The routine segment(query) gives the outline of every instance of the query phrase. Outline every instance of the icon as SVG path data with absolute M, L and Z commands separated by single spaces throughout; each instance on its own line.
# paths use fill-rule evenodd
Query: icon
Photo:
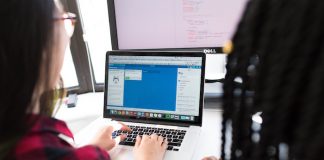
M 127 115 L 129 115 L 129 112 L 127 111 L 124 113 Z
M 182 120 L 185 120 L 186 118 L 186 116 L 180 116 L 181 121 Z
M 122 115 L 125 115 L 126 112 L 124 111 L 122 111 Z
M 176 117 L 173 115 L 171 115 L 170 118 L 173 119 Z
M 119 77 L 118 76 L 114 76 L 113 78 L 113 82 L 116 84 L 118 84 L 119 80 Z
M 165 118 L 166 116 L 166 119 L 170 119 L 171 118 L 170 114 L 166 114 Z
M 179 115 L 175 115 L 174 118 L 175 119 L 179 119 Z
M 155 112 L 154 115 L 154 117 L 157 117 L 158 116 Z
M 121 111 L 118 111 L 118 115 L 121 115 Z
M 114 110 L 110 110 L 110 113 L 113 114 L 114 114 Z
M 149 113 L 145 113 L 145 117 L 149 117 L 151 115 Z
M 191 121 L 194 121 L 194 116 L 191 116 Z
M 158 114 L 158 118 L 161 118 L 162 116 L 162 114 Z
M 190 117 L 189 116 L 185 116 L 186 121 L 187 120 L 190 120 Z
M 153 117 L 153 113 L 150 113 L 150 117 Z

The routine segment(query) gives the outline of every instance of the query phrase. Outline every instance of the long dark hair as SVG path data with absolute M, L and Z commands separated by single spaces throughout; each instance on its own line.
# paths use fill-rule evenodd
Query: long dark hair
M 54 30 L 54 15 L 56 8 L 55 4 L 53 0 L 6 0 L 0 2 L 0 18 L 1 22 L 0 29 L 0 90 L 0 146 L 10 139 L 13 139 L 22 134 L 31 126 L 26 121 L 26 112 L 32 112 L 35 106 L 33 96 L 38 83 L 47 91 L 42 94 L 40 100 L 40 114 L 49 114 L 53 105 L 53 99 L 54 95 L 50 88 L 50 80 L 52 78 L 52 61 L 55 56 L 52 52 L 52 46 Z M 41 69 L 45 70 L 43 74 L 40 73 Z
M 324 1 L 318 0 L 250 0 L 233 40 L 233 50 L 228 57 L 227 74 L 225 78 L 223 104 L 224 109 L 222 127 L 222 159 L 322 159 L 324 155 L 323 149 L 324 145 L 324 103 L 323 99 L 324 89 Z M 252 120 L 252 116 L 259 113 L 263 121 L 261 125 Z

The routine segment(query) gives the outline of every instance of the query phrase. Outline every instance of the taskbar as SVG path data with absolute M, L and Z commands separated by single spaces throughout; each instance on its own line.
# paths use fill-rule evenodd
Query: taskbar
M 192 121 L 195 121 L 196 117 L 194 116 L 185 115 L 171 114 L 165 113 L 149 112 L 131 111 L 125 110 L 121 110 L 109 109 L 108 112 L 112 115 L 124 116 L 144 118 L 153 118 L 157 119 L 174 120 Z

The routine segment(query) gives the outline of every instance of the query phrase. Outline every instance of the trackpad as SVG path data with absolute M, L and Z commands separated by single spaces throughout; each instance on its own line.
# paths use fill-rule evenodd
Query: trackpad
M 118 160 L 125 160 L 134 159 L 133 156 L 133 147 L 123 146 L 117 146 L 117 147 L 113 149 L 110 152 L 109 150 L 109 154 L 111 158 L 111 159 Z

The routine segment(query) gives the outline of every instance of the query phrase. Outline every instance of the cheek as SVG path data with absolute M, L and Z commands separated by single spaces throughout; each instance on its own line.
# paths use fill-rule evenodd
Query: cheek
M 58 25 L 56 25 L 55 34 L 54 39 L 55 37 L 54 44 L 55 44 L 53 50 L 54 57 L 53 58 L 53 67 L 54 71 L 53 78 L 54 82 L 52 83 L 54 87 L 57 85 L 60 78 L 60 73 L 63 65 L 65 53 L 69 46 L 69 42 L 70 40 L 66 33 L 63 23 L 58 23 Z

